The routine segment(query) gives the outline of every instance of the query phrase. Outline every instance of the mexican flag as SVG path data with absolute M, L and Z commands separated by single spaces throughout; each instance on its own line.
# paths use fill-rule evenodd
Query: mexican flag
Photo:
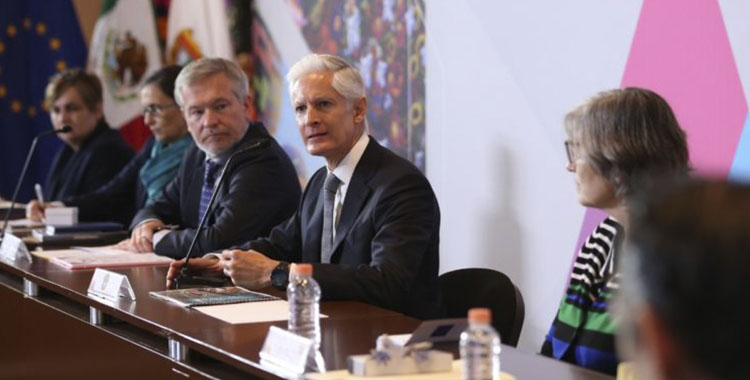
M 165 54 L 167 63 L 183 65 L 204 56 L 211 57 L 220 57 L 233 60 L 234 56 L 233 49 L 230 38 L 230 32 L 225 1 L 207 0 L 173 0 L 170 6 L 167 25 L 167 50 Z
M 104 114 L 106 119 L 113 128 L 121 128 L 129 124 L 133 127 L 131 132 L 123 131 L 127 140 L 137 147 L 148 134 L 148 129 L 143 126 L 141 115 L 141 107 L 139 99 L 139 92 L 144 80 L 152 73 L 162 66 L 162 62 L 153 11 L 150 0 L 104 0 L 100 15 L 95 26 L 89 51 L 88 70 L 97 74 L 102 81 L 104 100 Z

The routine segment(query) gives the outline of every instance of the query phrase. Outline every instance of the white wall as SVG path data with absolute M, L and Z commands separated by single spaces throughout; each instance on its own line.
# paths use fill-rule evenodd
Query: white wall
M 564 134 L 561 123 L 567 111 L 598 91 L 619 87 L 642 1 L 604 2 L 596 0 L 569 2 L 535 1 L 468 1 L 428 1 L 426 5 L 427 45 L 427 174 L 438 196 L 442 213 L 441 238 L 441 272 L 466 267 L 490 267 L 506 273 L 521 288 L 526 304 L 526 317 L 519 348 L 531 352 L 537 352 L 558 306 L 582 223 L 584 208 L 577 204 L 572 176 L 565 171 Z
M 592 0 L 554 1 L 425 0 L 426 19 L 426 132 L 427 174 L 438 196 L 442 213 L 441 238 L 441 273 L 464 267 L 490 267 L 508 274 L 521 289 L 526 302 L 526 317 L 519 347 L 527 352 L 537 352 L 557 309 L 584 220 L 585 209 L 577 203 L 573 181 L 565 169 L 563 118 L 566 112 L 595 93 L 621 85 L 638 20 L 645 0 L 611 1 Z M 678 118 L 693 130 L 710 130 L 715 135 L 735 132 L 740 125 L 721 125 L 713 115 L 729 112 L 744 113 L 748 108 L 716 107 L 726 99 L 736 99 L 737 93 L 723 93 L 737 79 L 747 93 L 750 81 L 750 37 L 747 19 L 750 3 L 742 0 L 719 0 L 722 21 L 705 12 L 717 4 L 710 1 L 650 0 L 650 32 L 659 36 L 669 32 L 666 46 L 687 52 L 688 62 L 705 70 L 700 81 L 704 87 L 690 87 L 691 74 L 701 71 L 659 50 L 662 46 L 643 39 L 657 54 L 652 59 L 669 59 L 657 71 L 652 62 L 640 67 L 648 78 L 668 76 L 667 85 L 657 81 L 657 91 L 677 101 Z M 306 52 L 286 1 L 258 0 L 259 8 L 287 65 Z M 715 45 L 704 41 L 691 48 L 692 41 L 671 40 L 683 34 L 678 28 L 714 32 L 725 24 L 734 62 L 725 62 Z M 735 157 L 745 158 L 733 171 L 741 177 L 750 178 L 750 118 Z M 693 125 L 704 120 L 678 111 L 703 105 L 709 115 L 707 125 Z M 279 130 L 296 139 L 291 119 L 282 123 Z M 711 143 L 692 139 L 690 149 Z M 715 148 L 723 152 L 732 148 L 727 145 Z M 678 95 L 693 90 L 687 99 Z M 725 75 L 736 69 L 740 76 Z M 700 169 L 706 162 L 692 162 Z M 699 32 L 686 38 L 702 38 Z M 715 54 L 717 59 L 700 59 Z M 724 38 L 717 34 L 705 38 Z

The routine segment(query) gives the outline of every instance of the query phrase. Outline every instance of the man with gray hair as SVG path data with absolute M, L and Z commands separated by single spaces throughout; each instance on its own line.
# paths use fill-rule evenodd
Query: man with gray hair
M 696 180 L 663 187 L 634 209 L 633 226 L 623 257 L 623 275 L 620 297 L 614 308 L 621 320 L 618 330 L 618 344 L 621 356 L 636 362 L 637 379 L 699 379 L 732 380 L 747 379 L 749 374 L 747 340 L 750 335 L 750 300 L 747 295 L 747 284 L 750 277 L 750 186 L 722 181 Z
M 287 75 L 293 108 L 301 136 L 309 154 L 325 157 L 326 165 L 311 177 L 296 213 L 288 220 L 273 229 L 268 237 L 250 241 L 238 249 L 225 251 L 216 259 L 190 260 L 191 268 L 217 273 L 222 271 L 237 284 L 254 288 L 271 285 L 284 290 L 288 280 L 290 263 L 313 263 L 313 277 L 321 286 L 323 298 L 329 300 L 358 300 L 424 319 L 440 317 L 443 311 L 438 288 L 439 255 L 438 250 L 440 216 L 438 204 L 429 182 L 414 165 L 383 147 L 366 133 L 367 102 L 362 79 L 358 71 L 341 58 L 328 55 L 310 55 L 295 64 Z M 168 287 L 184 263 L 180 261 L 172 264 L 168 276 Z
M 158 254 L 174 257 L 184 257 L 194 236 L 201 217 L 207 212 L 207 223 L 198 238 L 194 252 L 195 256 L 242 243 L 250 238 L 266 236 L 274 226 L 294 213 L 301 191 L 293 165 L 286 154 L 261 123 L 251 122 L 251 100 L 247 78 L 236 63 L 220 58 L 204 58 L 188 64 L 180 73 L 175 82 L 175 98 L 184 116 L 196 146 L 187 151 L 175 179 L 167 185 L 155 202 L 139 211 L 132 222 L 132 234 L 128 248 L 141 252 L 153 251 Z M 207 211 L 208 201 L 224 165 L 234 152 L 265 140 L 262 147 L 239 154 L 227 171 L 213 207 Z

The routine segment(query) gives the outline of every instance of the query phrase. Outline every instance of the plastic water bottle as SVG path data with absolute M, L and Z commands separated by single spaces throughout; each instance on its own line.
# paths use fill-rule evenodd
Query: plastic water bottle
M 491 310 L 484 308 L 475 308 L 469 310 L 468 315 L 469 327 L 461 334 L 460 341 L 460 353 L 462 361 L 462 380 L 500 380 L 500 356 L 501 348 L 499 335 L 490 324 L 491 318 Z
M 287 288 L 287 297 L 290 309 L 290 317 L 288 323 L 288 330 L 301 336 L 309 338 L 315 342 L 314 349 L 319 350 L 320 344 L 319 303 L 321 295 L 321 291 L 319 285 L 312 277 L 312 264 L 295 264 L 292 268 L 292 276 Z

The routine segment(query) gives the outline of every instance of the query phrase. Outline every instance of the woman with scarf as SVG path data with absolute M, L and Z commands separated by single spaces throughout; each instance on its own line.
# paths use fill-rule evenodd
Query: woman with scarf
M 140 100 L 143 107 L 144 120 L 153 134 L 140 151 L 109 183 L 90 193 L 66 199 L 61 202 L 46 203 L 43 207 L 37 202 L 31 202 L 27 208 L 27 216 L 34 220 L 41 220 L 43 216 L 43 209 L 47 207 L 62 206 L 79 207 L 79 221 L 117 221 L 127 226 L 137 210 L 152 202 L 160 194 L 162 189 L 176 174 L 185 150 L 194 144 L 181 112 L 174 99 L 174 82 L 182 67 L 178 66 L 167 66 L 157 71 L 146 79 L 140 94 Z

